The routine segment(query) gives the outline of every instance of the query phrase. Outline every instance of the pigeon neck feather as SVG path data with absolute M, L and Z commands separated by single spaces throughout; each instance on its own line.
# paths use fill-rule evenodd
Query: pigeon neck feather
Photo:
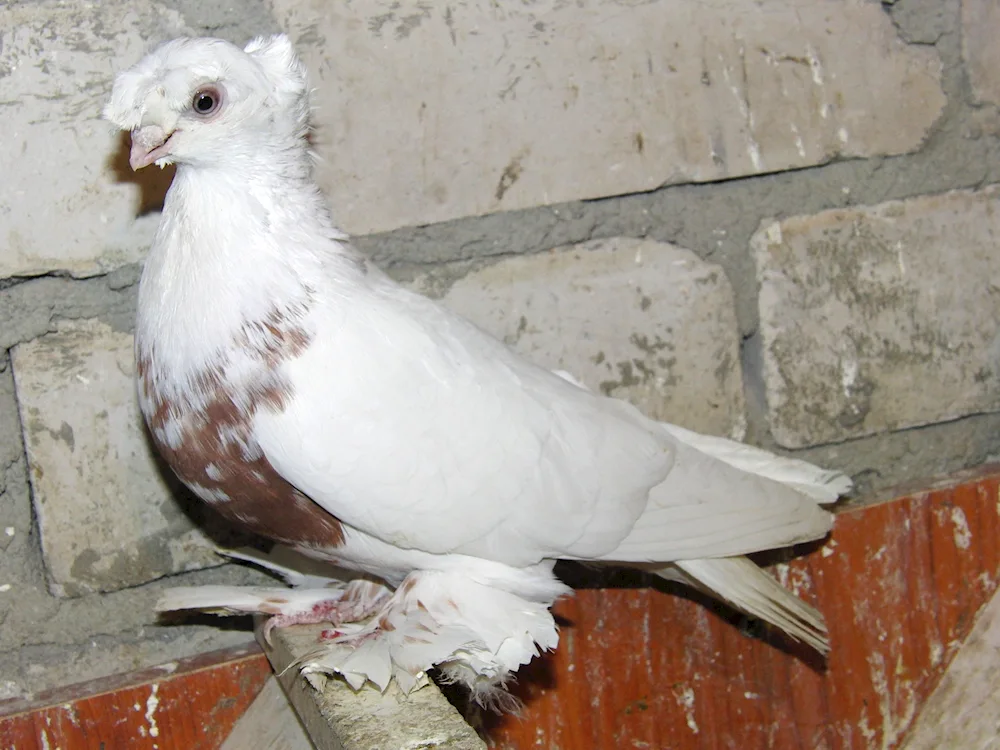
M 155 347 L 155 361 L 178 376 L 190 376 L 214 365 L 239 331 L 268 319 L 268 315 L 305 307 L 313 282 L 323 278 L 325 266 L 338 262 L 339 255 L 350 261 L 343 234 L 333 228 L 320 194 L 309 179 L 296 178 L 274 169 L 228 169 L 180 166 L 167 197 L 159 229 L 145 267 L 140 286 L 136 336 L 139 354 L 149 356 Z

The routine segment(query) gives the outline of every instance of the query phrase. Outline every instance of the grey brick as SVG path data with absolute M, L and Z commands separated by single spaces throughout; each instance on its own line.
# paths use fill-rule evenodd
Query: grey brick
M 1000 49 L 997 44 L 997 39 L 1000 32 L 1000 6 L 993 0 L 962 0 L 961 12 L 962 18 L 962 49 L 968 77 L 974 99 L 979 102 L 1000 104 Z
M 787 447 L 800 447 L 1000 410 L 1000 253 L 996 252 L 1000 229 L 1000 192 L 993 187 L 977 192 L 963 191 L 885 203 L 874 207 L 831 211 L 766 223 L 751 241 L 758 265 L 763 379 L 767 396 L 770 426 L 777 441 Z
M 665 184 L 724 179 L 819 164 L 834 158 L 906 153 L 918 147 L 944 107 L 940 61 L 933 47 L 905 45 L 878 3 L 763 0 L 752 3 L 679 3 L 674 0 L 502 3 L 491 0 L 465 0 L 444 5 L 411 0 L 373 0 L 334 4 L 272 0 L 275 17 L 304 54 L 316 88 L 318 149 L 325 157 L 318 174 L 345 229 L 360 234 L 526 207 L 649 190 Z
M 144 210 L 154 207 L 165 191 L 167 175 L 156 170 L 134 177 L 127 165 L 127 138 L 101 119 L 101 110 L 111 89 L 114 72 L 126 62 L 138 60 L 152 42 L 178 35 L 186 29 L 178 12 L 150 1 L 112 0 L 86 4 L 51 1 L 0 4 L 0 173 L 8 177 L 0 180 L 0 277 L 62 271 L 81 276 L 95 275 L 141 259 L 159 221 L 155 212 L 136 218 Z

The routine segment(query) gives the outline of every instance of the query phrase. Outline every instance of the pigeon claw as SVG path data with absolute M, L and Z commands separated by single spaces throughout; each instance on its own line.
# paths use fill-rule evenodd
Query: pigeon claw
M 336 628 L 343 623 L 351 623 L 366 620 L 381 608 L 382 598 L 359 599 L 349 595 L 333 599 L 323 600 L 302 611 L 272 615 L 263 625 L 262 634 L 267 644 L 271 646 L 271 633 L 273 629 L 292 625 L 330 623 Z M 344 635 L 338 630 L 324 630 L 321 639 L 334 639 Z

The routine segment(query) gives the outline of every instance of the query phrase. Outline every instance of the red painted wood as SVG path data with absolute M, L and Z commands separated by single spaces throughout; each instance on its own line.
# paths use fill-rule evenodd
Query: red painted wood
M 177 662 L 175 669 L 154 669 L 105 679 L 54 691 L 35 700 L 0 703 L 0 748 L 24 750 L 110 750 L 216 750 L 232 730 L 233 726 L 259 692 L 271 671 L 266 657 L 253 645 L 199 656 Z
M 521 718 L 505 717 L 490 723 L 490 744 L 499 749 L 653 748 L 839 750 L 897 746 L 973 624 L 977 612 L 995 592 L 1000 571 L 1000 476 L 992 476 L 840 514 L 830 541 L 788 565 L 776 565 L 776 573 L 826 614 L 834 647 L 827 663 L 771 634 L 769 643 L 749 638 L 705 604 L 649 588 L 584 589 L 555 608 L 566 621 L 559 649 L 523 671 L 518 691 L 526 704 Z

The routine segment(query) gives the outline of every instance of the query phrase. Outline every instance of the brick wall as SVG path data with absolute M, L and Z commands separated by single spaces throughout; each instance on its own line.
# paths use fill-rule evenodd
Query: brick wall
M 137 278 L 171 172 L 129 173 L 126 141 L 98 118 L 114 73 L 160 41 L 182 34 L 215 34 L 241 43 L 254 34 L 286 29 L 308 62 L 315 88 L 319 175 L 340 224 L 395 277 L 441 299 L 540 363 L 569 370 L 597 390 L 634 401 L 651 414 L 706 432 L 733 436 L 850 471 L 864 495 L 898 483 L 981 463 L 1000 454 L 1000 256 L 995 247 L 1000 230 L 1000 132 L 999 13 L 991 0 L 775 0 L 720 4 L 690 0 L 505 3 L 459 0 L 448 5 L 370 0 L 351 3 L 239 0 L 220 10 L 189 0 L 111 0 L 88 4 L 41 0 L 0 5 L 0 311 L 0 594 L 0 698 L 135 667 L 246 639 L 245 630 L 156 624 L 151 604 L 164 584 L 259 580 L 253 571 L 220 564 L 211 547 L 227 532 L 206 525 L 149 451 L 134 403 L 130 336 Z

